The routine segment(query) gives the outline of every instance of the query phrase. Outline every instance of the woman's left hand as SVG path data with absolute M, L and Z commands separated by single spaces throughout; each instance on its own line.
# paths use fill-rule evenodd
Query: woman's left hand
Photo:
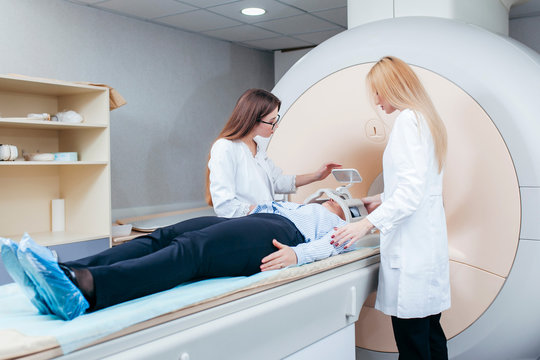
M 326 178 L 329 175 L 333 169 L 337 168 L 341 168 L 342 166 L 343 165 L 331 162 L 330 163 L 326 163 L 321 166 L 315 173 L 318 180 L 322 180 Z
M 374 227 L 368 219 L 364 218 L 360 222 L 350 223 L 337 229 L 335 233 L 332 236 L 332 240 L 330 243 L 337 247 L 345 243 L 348 243 L 343 247 L 346 249 L 350 247 L 354 243 L 364 236 L 369 233 L 372 228 Z
M 262 264 L 260 267 L 261 271 L 274 270 L 284 268 L 288 266 L 297 264 L 297 259 L 296 254 L 292 248 L 286 245 L 281 244 L 275 239 L 273 239 L 273 245 L 280 250 L 278 250 L 267 256 L 262 259 Z

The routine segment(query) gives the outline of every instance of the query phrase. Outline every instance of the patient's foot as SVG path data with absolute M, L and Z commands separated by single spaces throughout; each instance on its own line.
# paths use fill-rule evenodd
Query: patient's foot
M 65 320 L 70 320 L 83 314 L 88 308 L 89 304 L 82 293 L 60 268 L 55 258 L 50 250 L 37 244 L 25 233 L 19 245 L 19 249 L 17 255 L 21 265 L 28 276 L 36 286 L 37 291 L 47 304 L 50 310 L 56 315 Z
M 6 269 L 11 278 L 17 283 L 31 302 L 38 310 L 42 314 L 50 314 L 52 313 L 44 300 L 37 291 L 35 285 L 32 281 L 26 274 L 21 266 L 17 257 L 18 245 L 10 239 L 0 238 L 1 250 L 1 256 Z
M 59 263 L 59 267 L 63 270 L 64 273 L 74 284 L 83 294 L 85 298 L 89 303 L 91 309 L 95 304 L 95 296 L 93 276 L 88 269 L 71 268 L 63 264 Z

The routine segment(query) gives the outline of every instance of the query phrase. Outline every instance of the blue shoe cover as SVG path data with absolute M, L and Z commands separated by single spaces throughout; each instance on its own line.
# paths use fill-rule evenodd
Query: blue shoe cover
M 48 248 L 39 245 L 32 240 L 29 235 L 25 233 L 19 245 L 18 258 L 25 272 L 36 285 L 36 289 L 53 313 L 64 320 L 71 320 L 81 315 L 89 308 L 89 304 L 79 289 L 74 285 L 60 268 L 56 259 Z
M 34 284 L 29 277 L 25 274 L 24 270 L 20 264 L 17 255 L 18 245 L 10 239 L 0 238 L 2 260 L 7 271 L 13 280 L 17 283 L 24 293 L 41 314 L 50 314 L 52 313 L 45 302 L 38 293 Z

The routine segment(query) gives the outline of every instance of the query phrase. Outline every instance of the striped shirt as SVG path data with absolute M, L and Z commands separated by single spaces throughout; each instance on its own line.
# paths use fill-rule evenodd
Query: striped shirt
M 308 263 L 326 258 L 343 252 L 353 250 L 352 248 L 348 249 L 343 249 L 344 245 L 337 247 L 330 244 L 331 236 L 334 232 L 334 227 L 340 227 L 347 224 L 344 220 L 321 205 L 316 203 L 308 204 L 301 204 L 289 202 L 274 202 L 276 201 L 258 205 L 251 213 L 271 213 L 283 216 L 292 221 L 305 238 L 305 243 L 300 244 L 292 248 L 296 253 L 298 265 Z

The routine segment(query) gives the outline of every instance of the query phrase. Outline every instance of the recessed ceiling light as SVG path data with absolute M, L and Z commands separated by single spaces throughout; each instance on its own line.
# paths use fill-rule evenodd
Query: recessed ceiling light
M 266 13 L 266 10 L 265 10 L 261 8 L 245 8 L 241 10 L 241 12 L 242 14 L 250 16 L 257 16 L 262 15 Z

